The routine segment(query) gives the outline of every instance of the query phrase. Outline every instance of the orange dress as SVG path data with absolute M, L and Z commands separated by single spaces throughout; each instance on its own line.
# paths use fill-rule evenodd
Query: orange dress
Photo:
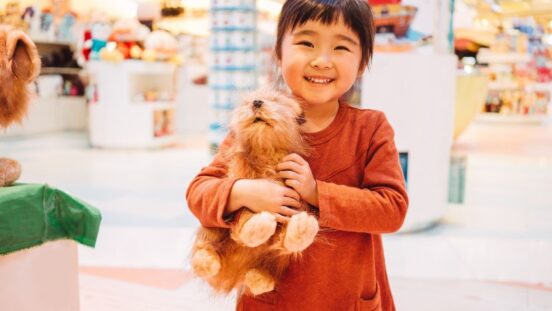
M 319 311 L 354 310 L 395 310 L 386 271 L 381 234 L 397 231 L 401 227 L 407 211 L 408 199 L 403 176 L 394 142 L 394 133 L 383 113 L 372 110 L 354 108 L 342 103 L 334 120 L 328 127 L 320 132 L 305 134 L 313 150 L 307 159 L 317 183 L 319 202 L 319 221 L 321 229 L 315 242 L 304 251 L 301 260 L 292 263 L 283 278 L 277 282 L 275 290 L 255 297 L 242 294 L 238 296 L 237 310 L 315 310 Z M 188 207 L 204 226 L 229 227 L 222 217 L 233 183 L 237 180 L 226 177 L 226 166 L 217 155 L 210 165 L 202 169 L 189 186 L 187 193 Z M 223 150 L 232 143 L 230 136 L 221 146 Z

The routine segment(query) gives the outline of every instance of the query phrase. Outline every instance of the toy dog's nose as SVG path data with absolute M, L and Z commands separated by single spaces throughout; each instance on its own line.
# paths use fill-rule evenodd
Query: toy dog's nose
M 256 108 L 260 108 L 262 106 L 263 102 L 264 101 L 258 100 L 254 100 L 253 102 L 253 106 Z

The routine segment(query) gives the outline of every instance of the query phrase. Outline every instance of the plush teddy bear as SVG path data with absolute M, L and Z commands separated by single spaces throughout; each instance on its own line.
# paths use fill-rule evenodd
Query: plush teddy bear
M 274 290 L 278 279 L 282 276 L 290 262 L 312 243 L 319 229 L 318 220 L 306 210 L 292 216 L 286 224 L 276 222 L 276 216 L 266 211 L 256 213 L 246 208 L 241 208 L 232 224 L 231 229 L 200 227 L 193 249 L 191 263 L 195 273 L 206 280 L 216 291 L 228 292 L 243 285 L 253 296 Z M 276 167 L 283 157 L 291 153 L 306 154 L 309 148 L 302 138 L 300 125 L 304 120 L 301 107 L 294 99 L 273 90 L 262 90 L 250 93 L 235 110 L 232 117 L 231 128 L 233 143 L 224 157 L 228 160 L 228 176 L 233 178 L 270 179 L 277 183 L 285 184 L 276 171 Z
M 34 80 L 40 72 L 40 59 L 35 45 L 24 32 L 5 25 L 0 25 L 0 129 L 4 129 L 14 122 L 20 122 L 27 111 L 29 96 L 27 88 L 27 84 Z M 21 170 L 19 163 L 15 160 L 4 158 L 0 158 L 0 187 L 12 184 L 19 178 Z

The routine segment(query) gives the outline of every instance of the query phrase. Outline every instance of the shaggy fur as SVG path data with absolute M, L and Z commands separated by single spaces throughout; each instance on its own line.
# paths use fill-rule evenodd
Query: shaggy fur
M 27 84 L 33 80 L 38 75 L 40 68 L 40 61 L 36 47 L 26 34 L 19 30 L 15 30 L 8 26 L 0 25 L 0 130 L 15 122 L 20 122 L 27 111 L 29 96 L 27 90 Z M 10 159 L 0 158 L 0 187 L 11 184 L 17 180 L 22 172 L 19 163 Z
M 200 227 L 192 252 L 192 266 L 196 274 L 205 279 L 217 291 L 226 293 L 243 285 L 251 294 L 256 295 L 273 290 L 278 279 L 282 276 L 290 262 L 312 243 L 319 228 L 316 218 L 304 212 L 292 216 L 287 224 L 276 223 L 274 216 L 267 212 L 255 213 L 244 207 L 238 213 L 230 229 Z M 250 93 L 234 111 L 231 123 L 231 133 L 235 139 L 225 156 L 228 164 L 228 176 L 247 179 L 267 178 L 283 184 L 275 169 L 283 157 L 291 153 L 306 154 L 308 148 L 301 135 L 300 125 L 304 120 L 300 105 L 294 100 L 280 93 L 266 89 Z
M 29 97 L 27 89 L 27 84 L 36 78 L 40 70 L 40 59 L 38 55 L 36 47 L 24 32 L 5 26 L 0 25 L 0 128 L 5 128 L 13 122 L 20 122 L 27 110 Z

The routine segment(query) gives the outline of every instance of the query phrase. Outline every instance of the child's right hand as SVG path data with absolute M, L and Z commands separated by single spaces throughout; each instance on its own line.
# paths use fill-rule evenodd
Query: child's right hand
M 277 221 L 282 222 L 287 222 L 292 215 L 299 213 L 296 209 L 301 208 L 300 195 L 294 190 L 271 180 L 265 179 L 241 179 L 234 183 L 230 196 L 229 202 L 226 208 L 226 213 L 231 213 L 242 207 L 246 207 L 255 212 L 267 211 L 273 213 L 276 217 Z

